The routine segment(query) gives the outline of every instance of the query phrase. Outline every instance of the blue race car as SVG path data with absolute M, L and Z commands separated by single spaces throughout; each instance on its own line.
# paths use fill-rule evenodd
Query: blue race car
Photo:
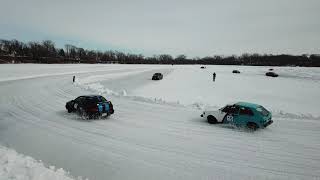
M 113 105 L 111 101 L 106 100 L 103 96 L 97 95 L 91 95 L 87 96 L 80 96 L 75 99 L 70 101 L 66 103 L 65 107 L 69 113 L 74 112 L 76 112 L 81 116 L 87 119 L 102 117 L 105 117 L 110 115 L 114 113 Z
M 251 130 L 255 130 L 259 128 L 264 128 L 268 126 L 273 123 L 272 116 L 271 112 L 270 112 L 263 107 L 263 106 L 256 104 L 244 102 L 240 102 L 230 105 L 226 105 L 226 106 L 218 110 L 212 110 L 204 111 L 200 116 L 207 119 L 208 123 L 212 124 L 219 123 L 232 124 L 237 126 L 246 127 Z

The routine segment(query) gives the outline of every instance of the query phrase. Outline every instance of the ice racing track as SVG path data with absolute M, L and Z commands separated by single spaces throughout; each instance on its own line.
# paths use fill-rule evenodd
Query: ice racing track
M 71 83 L 71 74 L 65 74 L 52 75 L 4 81 L 0 82 L 0 143 L 44 162 L 70 171 L 71 175 L 97 179 L 320 179 L 320 123 L 319 119 L 292 118 L 274 115 L 275 123 L 269 128 L 252 133 L 217 125 L 209 125 L 199 117 L 201 110 L 191 107 L 141 101 L 121 96 L 108 95 L 114 104 L 115 114 L 104 120 L 92 120 L 88 121 L 80 119 L 75 114 L 68 114 L 64 107 L 66 101 L 83 94 L 92 94 L 92 92 L 78 87 Z M 153 70 L 146 70 L 135 74 L 134 77 L 139 78 L 153 73 Z M 131 70 L 116 70 L 112 71 L 98 71 L 98 75 L 107 75 L 111 73 Z M 76 77 L 86 77 L 91 72 L 83 72 Z M 167 68 L 166 72 L 171 73 L 171 69 Z

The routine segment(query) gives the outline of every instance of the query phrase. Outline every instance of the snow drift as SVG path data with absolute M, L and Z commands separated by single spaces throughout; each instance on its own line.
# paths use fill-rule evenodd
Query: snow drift
M 15 151 L 2 146 L 0 146 L 0 179 L 7 180 L 5 179 L 26 180 L 43 180 L 41 179 L 50 180 L 72 180 L 73 178 L 65 171 L 61 168 L 57 168 L 53 166 L 46 167 L 41 161 L 37 161 L 30 157 L 19 154 Z M 82 179 L 80 176 L 78 180 Z

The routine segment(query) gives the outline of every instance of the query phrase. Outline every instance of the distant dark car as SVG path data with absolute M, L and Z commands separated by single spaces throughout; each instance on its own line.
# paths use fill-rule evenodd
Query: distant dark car
M 269 71 L 273 71 L 275 69 L 271 68 L 270 67 Z
M 267 71 L 266 76 L 274 77 L 278 77 L 278 74 L 274 72 L 268 72 Z
M 152 80 L 159 80 L 163 79 L 163 75 L 160 73 L 156 73 L 152 76 Z
M 92 118 L 105 117 L 110 115 L 114 113 L 113 105 L 111 101 L 106 100 L 103 96 L 97 95 L 91 95 L 87 96 L 80 96 L 75 99 L 70 101 L 66 103 L 65 107 L 69 113 L 74 112 L 76 112 L 83 117 L 91 119 Z
M 203 69 L 207 68 L 204 66 L 199 67 L 202 69 Z
M 240 71 L 238 70 L 233 70 L 232 73 L 240 73 Z

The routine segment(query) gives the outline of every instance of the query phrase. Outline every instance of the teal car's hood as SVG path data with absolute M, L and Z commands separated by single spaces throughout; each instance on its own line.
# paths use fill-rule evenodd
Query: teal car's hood
M 270 113 L 269 111 L 267 116 L 263 116 L 263 119 L 265 123 L 271 120 L 272 120 L 272 116 L 271 111 Z

